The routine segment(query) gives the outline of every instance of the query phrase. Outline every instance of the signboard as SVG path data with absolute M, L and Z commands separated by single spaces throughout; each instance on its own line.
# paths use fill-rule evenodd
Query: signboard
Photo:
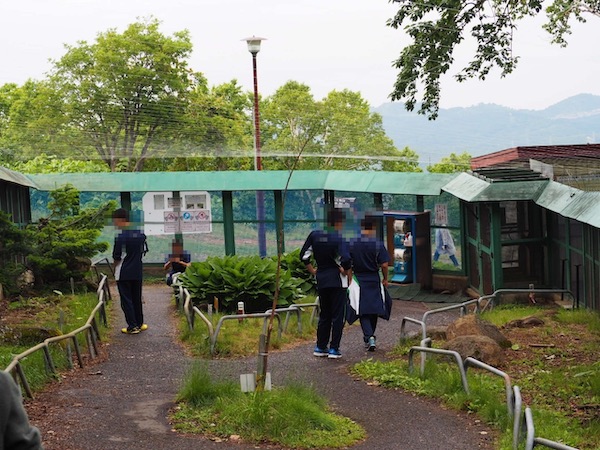
M 443 203 L 445 204 L 435 204 L 435 210 L 434 208 L 435 216 L 435 224 L 438 225 L 448 225 L 448 215 L 447 204 Z
M 171 192 L 147 192 L 142 199 L 144 215 L 144 232 L 148 235 L 156 235 L 180 233 L 212 233 L 212 221 L 210 195 L 207 191 L 181 191 L 177 197 Z
M 204 209 L 199 210 L 189 210 L 178 212 L 164 212 L 164 233 L 175 233 L 179 232 L 186 233 L 206 233 L 211 231 L 210 210 Z

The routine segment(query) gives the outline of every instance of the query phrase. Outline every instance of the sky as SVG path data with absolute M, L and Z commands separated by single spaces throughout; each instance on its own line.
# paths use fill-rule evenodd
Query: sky
M 168 35 L 184 29 L 190 30 L 194 51 L 189 63 L 192 69 L 204 73 L 210 85 L 217 85 L 235 79 L 247 90 L 252 90 L 252 58 L 243 39 L 253 35 L 266 38 L 258 55 L 258 88 L 262 95 L 271 95 L 290 79 L 308 85 L 316 99 L 321 99 L 333 90 L 348 89 L 359 93 L 374 107 L 388 102 L 397 73 L 392 64 L 408 41 L 401 32 L 384 25 L 397 8 L 386 0 L 0 0 L 0 85 L 11 82 L 21 84 L 28 79 L 42 79 L 51 67 L 49 59 L 59 59 L 65 53 L 64 44 L 75 45 L 82 40 L 92 43 L 98 33 L 114 28 L 121 32 L 130 24 L 142 18 L 153 16 L 162 22 L 161 31 Z M 503 79 L 492 73 L 486 82 L 474 81 L 459 84 L 449 75 L 442 80 L 441 108 L 464 107 L 487 102 L 518 109 L 542 109 L 579 93 L 600 94 L 600 18 L 589 17 L 588 23 L 576 26 L 566 49 L 550 43 L 550 36 L 541 28 L 542 20 L 535 19 L 521 25 L 515 36 L 514 50 L 521 60 L 515 72 Z M 454 74 L 468 62 L 468 43 L 456 53 L 457 64 L 450 71 Z

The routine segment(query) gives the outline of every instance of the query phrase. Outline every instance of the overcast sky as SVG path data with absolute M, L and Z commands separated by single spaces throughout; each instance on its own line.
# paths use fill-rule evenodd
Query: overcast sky
M 139 18 L 153 16 L 162 21 L 162 33 L 169 34 L 184 29 L 190 30 L 194 48 L 190 68 L 204 73 L 211 86 L 235 79 L 249 91 L 252 87 L 252 63 L 243 38 L 254 35 L 267 38 L 258 56 L 259 91 L 268 96 L 290 79 L 309 85 L 316 99 L 321 99 L 332 90 L 348 89 L 359 92 L 374 107 L 387 102 L 397 73 L 390 64 L 399 54 L 404 43 L 401 32 L 385 26 L 397 7 L 385 0 L 0 0 L 0 85 L 9 82 L 22 83 L 30 78 L 41 79 L 50 67 L 48 59 L 59 59 L 64 53 L 63 44 L 75 44 L 80 40 L 94 41 L 97 34 L 114 27 L 120 32 Z M 449 76 L 444 80 L 441 107 L 468 106 L 483 103 L 494 103 L 514 108 L 542 109 L 577 93 L 600 94 L 600 19 L 590 16 L 587 24 L 577 26 L 566 50 L 550 43 L 549 35 L 541 29 L 541 19 L 521 26 L 515 37 L 515 52 L 522 57 L 517 72 L 501 81 L 496 75 L 485 82 L 456 83 Z M 464 58 L 466 48 L 457 55 Z M 460 67 L 456 66 L 451 73 L 456 73 Z

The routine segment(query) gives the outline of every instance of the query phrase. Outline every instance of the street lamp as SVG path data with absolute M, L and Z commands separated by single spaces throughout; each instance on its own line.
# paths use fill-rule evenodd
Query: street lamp
M 258 84 L 257 73 L 257 55 L 260 50 L 261 42 L 267 38 L 253 36 L 243 39 L 248 44 L 248 51 L 252 54 L 253 72 L 254 100 L 254 129 L 255 137 L 254 142 L 255 156 L 254 160 L 255 166 L 255 170 L 262 171 L 260 136 Z M 266 240 L 265 225 L 264 192 L 261 190 L 256 190 L 256 206 L 258 226 L 259 256 L 266 257 Z

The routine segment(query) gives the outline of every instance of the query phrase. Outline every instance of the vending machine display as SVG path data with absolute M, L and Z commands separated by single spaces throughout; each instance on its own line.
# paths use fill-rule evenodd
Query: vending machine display
M 423 289 L 431 289 L 431 248 L 430 225 L 430 212 L 410 212 L 390 211 L 383 214 L 386 220 L 387 245 L 390 256 L 390 261 L 393 261 L 393 273 L 390 279 L 392 283 L 406 284 L 411 283 L 419 283 Z

